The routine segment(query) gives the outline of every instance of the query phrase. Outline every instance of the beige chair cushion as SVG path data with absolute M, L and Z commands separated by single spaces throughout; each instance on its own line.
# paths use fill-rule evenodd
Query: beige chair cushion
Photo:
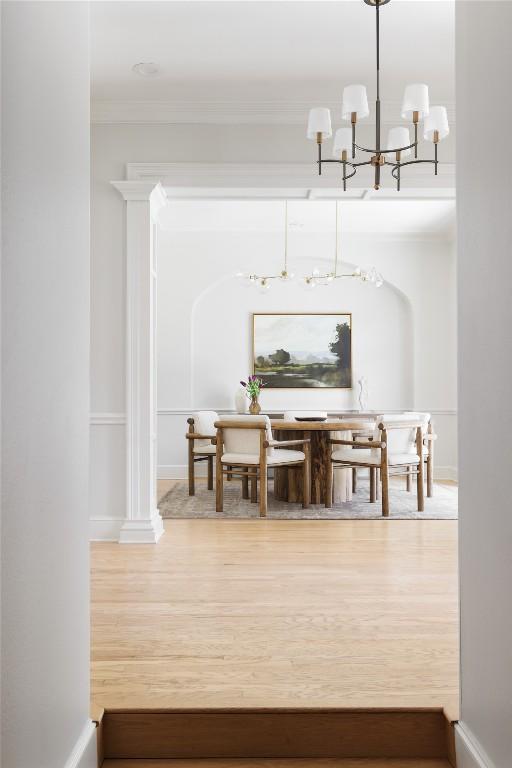
M 224 449 L 224 454 L 249 455 L 259 455 L 260 447 L 260 430 L 256 429 L 245 429 L 241 428 L 231 429 L 223 427 Z M 266 440 L 270 442 L 273 439 L 271 426 L 269 417 L 265 415 L 229 415 L 221 417 L 223 422 L 235 421 L 240 423 L 255 424 L 259 424 L 265 427 L 266 433 Z M 273 455 L 274 451 L 270 446 L 267 450 L 267 462 Z
M 417 455 L 416 444 L 416 428 L 394 428 L 387 431 L 387 444 L 388 456 L 408 454 Z M 411 412 L 408 414 L 384 414 L 376 418 L 374 433 L 374 440 L 381 440 L 379 426 L 382 422 L 385 428 L 388 425 L 392 426 L 413 420 Z
M 211 444 L 207 445 L 195 445 L 193 451 L 196 454 L 210 454 L 215 455 L 216 451 L 216 446 Z M 192 441 L 195 443 L 204 443 L 204 441 Z
M 267 464 L 270 466 L 295 462 L 304 461 L 305 455 L 302 451 L 284 449 L 274 450 L 272 456 L 267 458 Z M 260 459 L 259 452 L 257 454 L 241 453 L 224 453 L 222 457 L 222 462 L 229 465 L 246 464 L 259 464 Z
M 380 465 L 381 459 L 381 453 L 380 449 L 374 449 L 370 450 L 362 449 L 352 449 L 349 447 L 343 447 L 332 452 L 332 461 L 340 461 L 349 462 L 353 464 L 361 464 Z M 418 456 L 408 453 L 399 454 L 400 453 L 388 454 L 388 466 L 418 464 Z
M 192 414 L 192 418 L 194 419 L 194 430 L 197 434 L 216 436 L 216 429 L 214 425 L 219 418 L 218 414 L 213 411 L 199 411 Z M 213 446 L 209 440 L 194 440 L 194 452 L 200 452 L 215 453 L 215 446 Z M 209 450 L 213 447 L 213 451 Z

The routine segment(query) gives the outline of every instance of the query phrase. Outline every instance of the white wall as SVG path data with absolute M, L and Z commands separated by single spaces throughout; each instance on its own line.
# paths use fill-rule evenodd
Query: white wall
M 2 202 L 3 206 L 2 319 L 2 630 L 2 755 L 5 768 L 64 768 L 75 747 L 84 753 L 80 766 L 93 768 L 94 760 L 94 728 L 89 719 L 88 432 L 89 390 L 89 11 L 87 3 L 8 2 L 2 4 Z
M 500 125 L 510 125 L 512 118 L 510 91 L 512 52 L 508 33 L 512 25 L 512 2 L 460 2 L 456 3 L 457 95 L 458 118 L 466 130 L 459 132 L 457 155 L 459 296 L 460 510 L 461 660 L 461 727 L 458 734 L 458 768 L 510 768 L 512 757 L 512 625 L 511 596 L 512 572 L 512 523 L 510 489 L 512 447 L 506 441 L 512 427 L 510 329 L 512 325 L 512 303 L 510 299 L 512 226 L 509 164 L 505 156 L 497 163 L 489 163 L 485 154 L 475 149 L 480 146 L 481 126 L 476 118 L 479 106 L 474 96 L 485 93 L 485 103 L 493 105 L 493 119 Z
M 374 265 L 386 276 L 386 283 L 379 290 L 356 281 L 339 281 L 330 286 L 305 292 L 297 282 L 275 286 L 265 295 L 241 285 L 234 276 L 238 270 L 263 272 L 282 268 L 282 234 L 264 232 L 175 232 L 160 232 L 158 240 L 158 402 L 159 476 L 164 477 L 186 477 L 185 419 L 192 409 L 233 409 L 237 383 L 251 372 L 252 312 L 352 312 L 353 328 L 352 346 L 354 383 L 363 374 L 369 381 L 369 407 L 385 411 L 412 408 L 432 410 L 439 437 L 436 447 L 439 476 L 453 475 L 456 470 L 456 373 L 455 276 L 453 245 L 445 241 L 411 238 L 347 235 L 342 238 L 342 251 L 349 267 Z M 261 403 L 264 410 L 357 408 L 357 388 L 344 390 L 263 390 Z M 317 266 L 327 271 L 332 267 L 333 234 L 297 232 L 289 236 L 290 269 L 301 275 Z M 202 223 L 198 204 L 198 227 Z

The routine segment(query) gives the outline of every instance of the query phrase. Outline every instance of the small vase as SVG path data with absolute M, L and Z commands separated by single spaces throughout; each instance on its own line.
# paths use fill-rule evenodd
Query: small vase
M 258 398 L 255 396 L 251 398 L 249 409 L 250 414 L 255 415 L 256 415 L 260 414 L 261 410 L 260 403 L 259 405 Z

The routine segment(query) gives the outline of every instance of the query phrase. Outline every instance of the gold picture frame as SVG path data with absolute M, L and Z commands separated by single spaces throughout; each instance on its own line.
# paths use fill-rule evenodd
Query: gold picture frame
M 252 372 L 263 380 L 266 389 L 352 389 L 352 337 L 353 325 L 351 312 L 274 312 L 274 313 L 252 313 Z M 302 325 L 299 320 L 296 328 L 282 320 L 303 318 Z M 325 319 L 315 327 L 314 319 Z

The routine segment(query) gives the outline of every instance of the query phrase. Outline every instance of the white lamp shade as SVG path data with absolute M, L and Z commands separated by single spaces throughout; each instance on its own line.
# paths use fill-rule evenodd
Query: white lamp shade
M 389 150 L 396 150 L 411 144 L 409 129 L 404 126 L 400 126 L 389 129 L 386 147 L 388 156 L 394 160 L 396 156 L 394 152 L 389 152 Z M 401 158 L 411 155 L 412 149 L 408 149 L 401 152 Z
M 352 151 L 352 133 L 351 128 L 341 128 L 336 130 L 333 145 L 332 157 L 339 160 L 343 151 L 346 150 L 348 155 L 350 156 Z
M 424 126 L 424 139 L 432 141 L 434 140 L 434 132 L 438 130 L 438 135 L 439 141 L 447 137 L 450 131 L 448 121 L 447 111 L 445 107 L 441 106 L 431 106 L 429 114 L 425 119 Z
M 329 108 L 317 107 L 319 108 L 312 108 L 309 113 L 307 132 L 308 139 L 317 139 L 317 133 L 322 133 L 324 139 L 332 136 L 331 117 Z
M 344 88 L 342 100 L 342 118 L 350 121 L 352 113 L 356 112 L 358 120 L 369 116 L 369 111 L 366 87 L 363 85 L 349 85 Z
M 409 120 L 413 120 L 413 113 L 417 111 L 420 120 L 429 115 L 429 103 L 428 86 L 424 84 L 411 84 L 406 86 L 402 106 L 402 118 Z

